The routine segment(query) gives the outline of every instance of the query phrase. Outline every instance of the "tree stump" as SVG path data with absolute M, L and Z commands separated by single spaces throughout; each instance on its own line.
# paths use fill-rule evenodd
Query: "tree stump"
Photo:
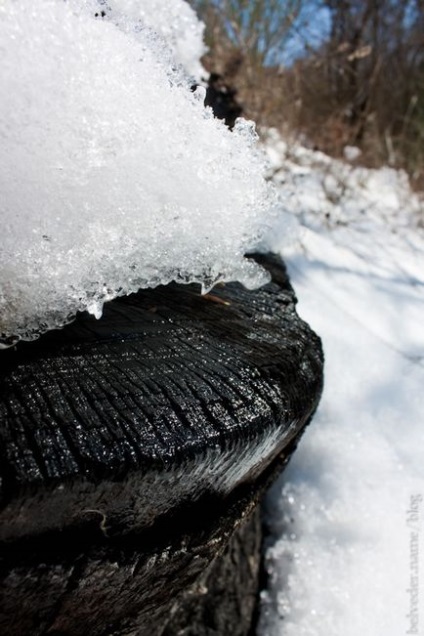
M 271 255 L 257 258 L 271 271 L 272 283 L 252 292 L 235 283 L 215 288 L 210 298 L 201 296 L 196 286 L 175 284 L 144 291 L 107 303 L 100 321 L 82 313 L 71 325 L 1 354 L 0 389 L 0 633 L 10 636 L 46 635 L 89 636 L 248 634 L 257 586 L 258 540 L 257 517 L 251 515 L 266 488 L 285 464 L 318 403 L 322 388 L 322 353 L 319 339 L 295 313 L 295 298 L 281 261 Z

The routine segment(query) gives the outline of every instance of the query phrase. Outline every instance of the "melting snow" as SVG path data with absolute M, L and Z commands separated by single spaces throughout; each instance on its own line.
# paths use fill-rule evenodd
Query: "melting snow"
M 41 3 L 6 0 L 0 7 L 0 137 L 1 237 L 0 260 L 0 341 L 6 342 L 18 338 L 30 339 L 44 331 L 64 324 L 83 308 L 100 317 L 104 300 L 173 280 L 198 282 L 206 289 L 218 281 L 238 279 L 251 288 L 267 280 L 263 270 L 242 256 L 263 241 L 277 213 L 274 189 L 264 178 L 265 160 L 257 146 L 254 125 L 241 119 L 233 134 L 203 106 L 204 91 L 191 92 L 191 74 L 201 69 L 198 58 L 203 51 L 202 28 L 190 7 L 182 0 L 167 3 L 151 0 L 142 4 L 129 0 L 113 0 L 107 3 L 78 0 L 45 0 Z

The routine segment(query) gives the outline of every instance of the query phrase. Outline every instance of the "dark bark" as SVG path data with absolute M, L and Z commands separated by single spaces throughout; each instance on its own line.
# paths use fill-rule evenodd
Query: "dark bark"
M 259 592 L 258 588 L 261 553 L 261 521 L 260 508 L 257 507 L 249 520 L 234 533 L 222 555 L 214 559 L 210 566 L 198 579 L 193 587 L 188 589 L 178 601 L 170 614 L 170 618 L 162 636 L 216 636 L 220 635 L 243 636 L 249 633 Z
M 48 634 L 104 636 L 161 635 L 171 613 L 179 620 L 177 597 L 194 585 L 209 563 L 222 553 L 234 531 L 247 519 L 276 470 L 286 461 L 317 404 L 322 386 L 322 353 L 318 337 L 296 316 L 294 296 L 280 261 L 267 258 L 274 282 L 253 293 L 234 283 L 213 291 L 213 301 L 200 296 L 194 286 L 173 285 L 145 291 L 109 303 L 100 322 L 82 314 L 72 325 L 0 355 L 0 476 L 1 480 L 0 539 L 0 632 L 11 636 Z

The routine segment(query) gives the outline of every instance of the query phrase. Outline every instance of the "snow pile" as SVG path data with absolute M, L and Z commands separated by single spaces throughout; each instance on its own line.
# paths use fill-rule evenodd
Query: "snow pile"
M 270 578 L 268 588 L 263 594 L 259 636 L 398 636 L 402 634 L 424 634 L 424 436 L 422 428 L 424 372 L 424 234 L 418 223 L 423 210 L 421 198 L 410 191 L 405 175 L 385 168 L 378 171 L 355 168 L 293 144 L 288 154 L 288 146 L 274 136 L 267 150 L 274 159 L 275 179 L 281 183 L 294 214 L 300 219 L 302 230 L 299 248 L 284 252 L 293 285 L 300 300 L 298 311 L 322 337 L 326 359 L 326 381 L 322 402 L 285 475 L 275 486 L 268 499 L 267 518 L 271 533 L 266 562 Z M 333 189 L 339 196 L 328 197 L 329 185 L 343 183 L 343 191 Z
M 257 286 L 266 280 L 263 271 L 242 256 L 263 241 L 276 214 L 274 188 L 264 180 L 264 158 L 257 148 L 253 125 L 242 120 L 232 134 L 203 107 L 204 89 L 191 93 L 189 72 L 199 67 L 198 56 L 202 53 L 201 26 L 184 0 L 144 2 L 142 8 L 130 0 L 113 0 L 108 3 L 78 0 L 45 0 L 41 2 L 5 0 L 0 9 L 0 112 L 1 218 L 2 234 L 0 252 L 0 338 L 4 343 L 18 337 L 29 339 L 48 329 L 64 324 L 79 310 L 87 309 L 99 317 L 105 299 L 174 280 L 200 282 L 206 290 L 219 280 L 237 279 L 249 286 Z
M 415 225 L 424 219 L 424 198 L 411 190 L 406 173 L 387 167 L 379 169 L 369 169 L 359 166 L 353 166 L 346 162 L 333 159 L 320 151 L 315 151 L 305 147 L 295 141 L 289 142 L 281 138 L 275 129 L 268 129 L 264 134 L 265 145 L 270 165 L 270 173 L 275 183 L 282 186 L 289 212 L 296 215 L 304 226 L 318 229 L 323 225 L 329 229 L 335 227 L 354 223 L 358 229 L 362 223 L 366 229 L 370 217 L 384 229 L 388 223 L 395 227 L 397 233 L 402 233 L 404 227 L 409 235 L 411 223 Z

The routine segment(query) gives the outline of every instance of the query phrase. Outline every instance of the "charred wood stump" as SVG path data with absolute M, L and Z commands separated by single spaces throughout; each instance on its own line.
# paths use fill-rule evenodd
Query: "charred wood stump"
M 266 488 L 286 463 L 318 402 L 322 386 L 322 353 L 319 339 L 296 314 L 294 296 L 281 261 L 271 256 L 260 258 L 272 274 L 272 283 L 252 292 L 235 283 L 216 288 L 211 299 L 200 296 L 195 286 L 175 284 L 148 290 L 108 303 L 99 322 L 84 313 L 72 325 L 0 354 L 0 634 L 11 636 L 68 635 L 112 636 L 241 635 L 248 634 L 257 586 L 259 539 L 256 506 Z

